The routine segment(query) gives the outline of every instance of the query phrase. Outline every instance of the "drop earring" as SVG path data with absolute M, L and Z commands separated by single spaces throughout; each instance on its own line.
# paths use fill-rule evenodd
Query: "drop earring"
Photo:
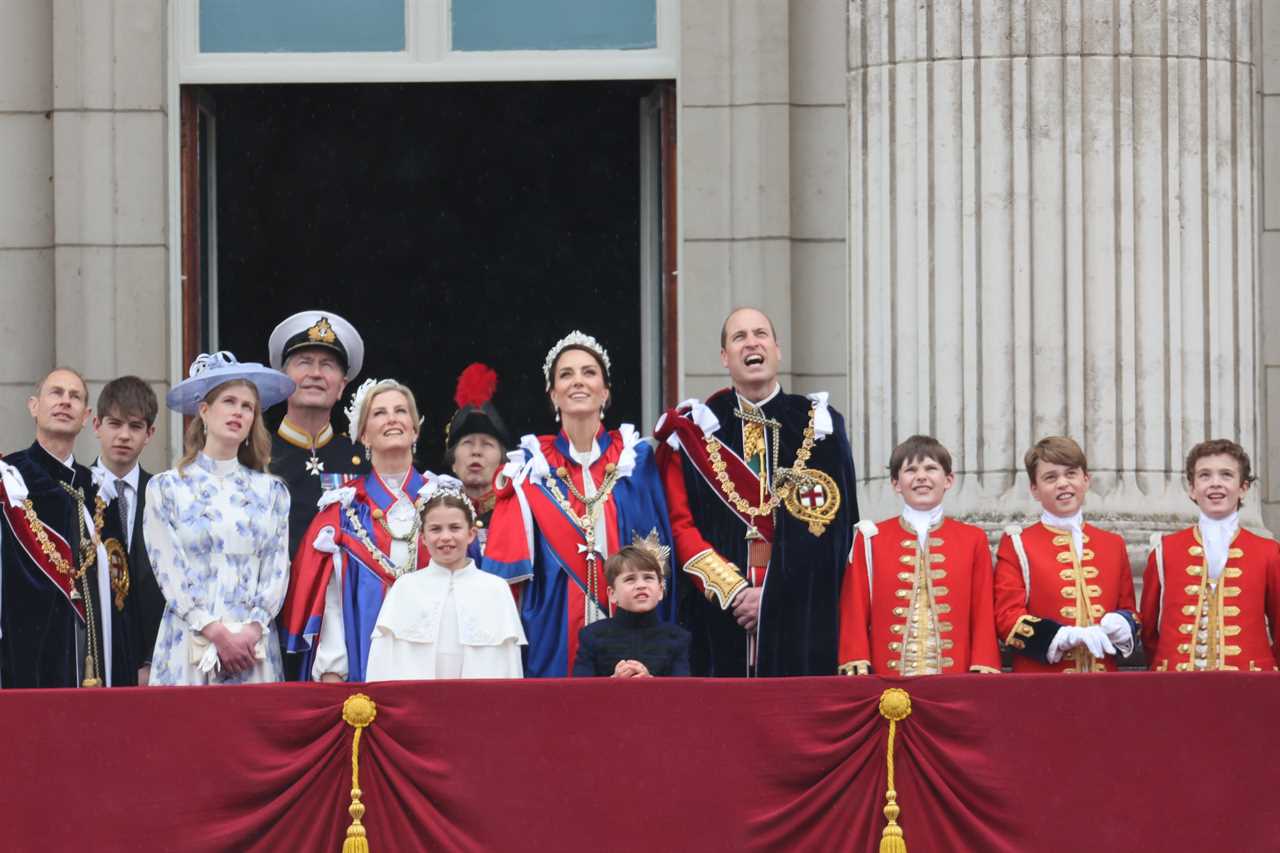
M 371 460 L 371 450 L 369 445 L 365 443 L 364 448 L 364 454 L 367 462 Z
M 559 423 L 561 420 L 560 411 L 558 407 L 555 407 L 555 413 L 554 417 L 556 422 Z

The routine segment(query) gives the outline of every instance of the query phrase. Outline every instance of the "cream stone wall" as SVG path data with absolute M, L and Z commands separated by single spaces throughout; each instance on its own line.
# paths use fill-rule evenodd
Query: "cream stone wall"
M 34 381 L 55 365 L 68 365 L 86 374 L 94 400 L 106 380 L 131 372 L 151 382 L 161 398 L 166 390 L 169 343 L 167 296 L 165 46 L 165 3 L 161 0 L 3 0 L 0 7 L 0 159 L 0 334 L 14 345 L 0 361 L 0 432 L 5 450 L 27 445 L 33 430 L 24 404 Z M 162 404 L 157 437 L 143 458 L 151 469 L 168 467 L 167 414 Z M 87 429 L 77 446 L 77 457 L 88 462 L 96 454 L 96 440 Z
M 684 395 L 702 396 L 727 384 L 719 358 L 719 324 L 733 305 L 760 305 L 773 317 L 784 354 L 782 382 L 794 391 L 830 390 L 834 406 L 848 411 L 848 339 L 846 265 L 847 108 L 844 88 L 846 9 L 845 0 L 701 0 L 681 4 L 680 163 L 683 243 L 680 325 Z
M 1261 303 L 1258 340 L 1260 351 L 1260 392 L 1262 428 L 1255 455 L 1260 480 L 1256 500 L 1261 500 L 1264 520 L 1271 531 L 1280 531 L 1280 177 L 1280 4 L 1271 0 L 1258 0 L 1256 36 L 1259 52 L 1255 112 L 1258 128 L 1258 143 L 1255 156 L 1260 190 L 1258 207 L 1259 235 L 1259 268 Z
M 0 452 L 26 446 L 31 440 L 30 419 L 24 406 L 33 383 L 46 373 L 54 362 L 54 232 L 53 127 L 52 18 L 47 0 L 0 0 L 0 135 L 0 348 Z

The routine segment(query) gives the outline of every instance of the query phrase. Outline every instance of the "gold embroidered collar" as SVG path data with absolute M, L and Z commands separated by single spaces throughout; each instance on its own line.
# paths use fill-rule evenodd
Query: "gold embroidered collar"
M 332 440 L 334 433 L 331 424 L 326 424 L 317 436 L 313 437 L 307 432 L 292 424 L 286 418 L 281 421 L 277 433 L 281 439 L 303 450 L 314 450 L 324 447 Z

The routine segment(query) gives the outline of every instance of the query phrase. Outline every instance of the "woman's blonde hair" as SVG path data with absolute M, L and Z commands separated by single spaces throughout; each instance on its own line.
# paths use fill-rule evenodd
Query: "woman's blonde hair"
M 204 398 L 204 403 L 208 404 L 227 388 L 234 386 L 243 386 L 251 389 L 255 403 L 254 417 L 247 440 L 238 446 L 237 457 L 241 464 L 251 469 L 266 473 L 270 462 L 271 450 L 271 439 L 265 428 L 258 390 L 252 382 L 244 379 L 232 379 L 213 388 Z M 184 433 L 184 453 L 176 465 L 180 475 L 204 448 L 207 441 L 207 433 L 203 418 L 197 416 L 192 418 Z
M 373 400 L 380 394 L 391 391 L 399 391 L 404 395 L 408 403 L 411 418 L 415 430 L 420 431 L 421 423 L 419 412 L 413 392 L 409 387 L 393 379 L 385 379 L 378 382 L 367 390 L 364 394 L 354 434 L 349 437 L 354 442 L 360 442 L 368 419 Z

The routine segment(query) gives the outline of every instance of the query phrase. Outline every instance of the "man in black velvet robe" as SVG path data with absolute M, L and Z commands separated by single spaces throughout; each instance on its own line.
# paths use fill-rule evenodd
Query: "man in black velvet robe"
M 74 441 L 90 416 L 87 387 L 75 371 L 58 369 L 47 375 L 27 405 L 36 425 L 36 441 L 28 448 L 0 458 L 3 491 L 0 496 L 0 663 L 0 685 L 6 688 L 92 686 L 108 683 L 135 683 L 137 670 L 136 647 L 127 618 L 113 619 L 113 598 L 127 583 L 127 564 L 120 541 L 118 513 L 109 511 L 107 502 L 100 499 L 89 469 L 74 462 Z
M 700 403 L 685 404 L 663 416 L 656 433 L 663 446 L 661 454 L 681 581 L 681 619 L 693 635 L 691 659 L 694 675 L 832 675 L 837 671 L 839 589 L 858 517 L 852 456 L 842 415 L 826 405 L 826 394 L 798 395 L 783 393 L 777 379 L 781 354 L 770 319 L 760 311 L 744 307 L 731 313 L 722 328 L 721 357 L 733 384 Z

